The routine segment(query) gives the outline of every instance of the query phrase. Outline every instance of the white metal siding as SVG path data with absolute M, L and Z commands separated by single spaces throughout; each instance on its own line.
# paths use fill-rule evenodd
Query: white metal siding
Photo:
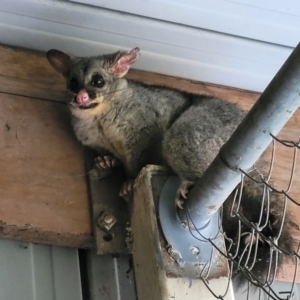
M 225 18 L 222 22 L 217 13 L 209 20 L 217 26 L 220 32 L 212 31 L 210 27 L 198 28 L 175 23 L 168 20 L 162 20 L 90 6 L 67 1 L 51 0 L 1 0 L 0 7 L 0 43 L 3 43 L 41 50 L 56 48 L 79 55 L 94 55 L 121 49 L 128 49 L 138 46 L 142 49 L 142 56 L 134 66 L 139 69 L 168 74 L 213 83 L 231 86 L 258 91 L 263 90 L 292 51 L 298 37 L 298 33 L 293 34 L 293 41 L 283 41 L 279 44 L 250 39 L 245 30 L 245 37 L 230 35 L 222 29 L 230 18 Z M 177 15 L 188 13 L 176 1 L 172 10 L 178 9 Z M 279 37 L 290 36 L 289 31 L 277 31 L 275 27 L 274 34 Z M 101 5 L 113 8 L 117 1 L 99 1 Z M 166 14 L 170 12 L 162 7 L 155 6 L 158 15 L 162 10 Z M 135 8 L 133 4 L 137 2 L 129 1 L 128 9 Z M 191 10 L 192 5 L 189 9 L 197 16 L 198 10 Z M 237 30 L 240 28 L 237 23 L 233 28 Z M 282 23 L 282 28 L 286 28 L 286 24 Z M 170 5 L 170 1 L 162 3 Z M 259 28 L 254 30 L 260 33 Z M 276 23 L 281 24 L 277 18 Z M 248 28 L 252 23 L 245 26 Z
M 0 300 L 7 300 L 82 300 L 80 272 L 79 266 L 78 253 L 77 249 L 66 248 L 62 247 L 55 247 L 44 245 L 39 245 L 12 241 L 0 240 Z
M 91 250 L 81 251 L 81 265 L 77 249 L 71 248 L 32 244 L 15 241 L 0 240 L 0 300 L 136 300 L 134 277 L 134 273 L 129 264 L 130 255 L 125 256 L 115 257 L 110 255 L 98 256 Z
M 300 32 L 300 2 L 297 0 L 241 0 L 175 0 L 171 1 L 165 0 L 149 0 L 145 1 L 129 0 L 125 1 L 121 0 L 71 0 L 71 1 L 94 5 L 115 10 L 166 21 L 179 24 L 192 26 L 198 28 L 203 28 L 232 35 L 293 47 L 299 42 Z
M 89 282 L 89 300 L 137 300 L 135 288 L 134 275 L 134 271 L 130 264 L 130 255 L 122 255 L 114 258 L 112 255 L 101 255 L 103 256 L 96 255 L 94 251 L 89 250 L 86 252 L 87 258 L 86 263 Z

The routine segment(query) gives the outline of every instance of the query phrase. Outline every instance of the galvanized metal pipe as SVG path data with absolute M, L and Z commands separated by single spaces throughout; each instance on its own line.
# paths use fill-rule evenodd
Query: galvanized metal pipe
M 276 135 L 282 128 L 300 105 L 300 42 L 292 53 L 247 115 L 228 141 L 222 148 L 219 154 L 190 192 L 186 204 L 185 209 L 179 213 L 181 221 L 186 218 L 186 208 L 198 229 L 202 228 L 207 225 L 212 216 L 224 202 L 240 181 L 241 176 L 237 169 L 249 170 L 262 154 L 272 140 L 271 134 Z

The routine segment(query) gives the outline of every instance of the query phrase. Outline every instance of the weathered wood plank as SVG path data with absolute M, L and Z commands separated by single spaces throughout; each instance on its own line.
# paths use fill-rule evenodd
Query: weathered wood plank
M 56 71 L 51 67 L 46 58 L 45 53 L 36 51 L 0 46 L 1 67 L 0 70 L 0 92 L 11 94 L 27 96 L 34 98 L 58 101 L 65 101 L 65 84 L 63 78 L 57 75 Z
M 87 247 L 92 247 L 92 239 L 87 188 L 85 177 L 86 173 L 81 146 L 74 139 L 70 124 L 66 104 L 46 101 L 40 101 L 22 97 L 4 94 L 0 94 L 1 109 L 0 114 L 0 126 L 1 130 L 0 143 L 0 237 L 7 238 L 15 238 L 39 242 L 70 246 Z
M 119 169 L 116 169 L 110 176 L 101 179 L 97 179 L 96 169 L 89 175 L 89 185 L 91 198 L 92 216 L 93 232 L 97 254 L 103 254 L 107 253 L 116 254 L 123 253 L 121 254 L 129 253 L 129 250 L 127 246 L 127 236 L 126 229 L 129 225 L 128 203 L 119 196 L 119 192 L 125 179 L 123 172 Z M 108 224 L 104 222 L 103 216 L 108 214 L 112 221 L 112 222 Z
M 134 267 L 138 299 L 142 300 L 155 299 L 163 300 L 176 299 L 216 299 L 205 286 L 201 279 L 196 279 L 190 280 L 180 276 L 181 269 L 178 266 L 170 257 L 166 250 L 166 246 L 158 225 L 157 211 L 159 196 L 164 183 L 171 173 L 163 168 L 149 165 L 142 170 L 135 183 L 134 194 L 134 206 L 132 218 L 133 252 Z M 228 285 L 228 276 L 229 272 L 227 263 L 225 258 L 220 255 L 217 257 L 218 265 L 215 269 L 212 267 L 208 280 L 210 288 L 218 295 L 224 295 Z M 230 283 L 229 289 L 224 299 L 234 299 L 232 287 Z
M 45 53 L 31 50 L 0 46 L 1 67 L 0 70 L 0 91 L 3 92 L 57 101 L 65 101 L 65 83 L 63 78 L 56 73 L 46 59 Z M 200 93 L 214 95 L 223 99 L 241 103 L 245 108 L 249 108 L 260 95 L 257 93 L 251 92 L 223 86 L 219 86 L 170 76 L 131 69 L 126 77 L 133 80 L 141 81 L 147 84 L 155 84 L 168 86 L 195 93 Z

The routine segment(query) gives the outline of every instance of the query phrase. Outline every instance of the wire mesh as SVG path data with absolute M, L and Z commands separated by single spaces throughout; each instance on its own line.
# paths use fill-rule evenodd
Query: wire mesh
M 215 243 L 216 236 L 208 238 L 204 237 L 197 229 L 187 207 L 186 212 L 186 218 L 188 221 L 188 228 L 194 228 L 189 230 L 191 235 L 200 240 L 206 240 L 213 246 L 212 251 L 219 251 L 222 255 L 228 259 L 230 272 L 228 281 L 228 285 L 223 295 L 218 295 L 211 289 L 207 280 L 212 264 L 212 260 L 203 266 L 199 276 L 206 286 L 216 299 L 224 299 L 229 289 L 230 280 L 237 273 L 241 274 L 247 279 L 246 294 L 246 299 L 253 299 L 251 292 L 251 286 L 259 287 L 258 299 L 262 299 L 263 292 L 269 299 L 282 300 L 292 298 L 297 276 L 297 270 L 299 257 L 299 250 L 300 244 L 294 240 L 294 249 L 287 249 L 281 245 L 280 241 L 283 231 L 290 235 L 291 228 L 288 228 L 290 219 L 290 213 L 287 208 L 291 205 L 300 206 L 300 200 L 295 199 L 291 194 L 297 167 L 297 157 L 300 141 L 296 142 L 279 139 L 271 134 L 273 141 L 271 147 L 271 156 L 266 174 L 263 174 L 257 167 L 247 172 L 244 170 L 240 169 L 241 181 L 238 187 L 232 196 L 232 201 L 226 209 L 221 211 L 221 220 L 224 219 L 224 214 L 229 214 L 232 219 L 236 220 L 237 230 L 237 234 L 235 239 L 229 238 L 226 231 L 221 228 L 221 221 L 218 235 L 222 235 L 226 242 L 227 253 L 221 250 L 219 246 Z M 276 157 L 276 149 L 278 144 L 293 149 L 292 160 L 289 177 L 285 188 L 281 188 L 275 187 L 273 180 L 274 163 L 276 159 L 280 160 L 280 157 Z M 245 191 L 245 182 L 251 182 L 251 187 L 260 191 L 260 209 L 256 221 L 249 220 L 243 210 L 243 198 Z M 288 259 L 294 266 L 294 271 L 293 280 L 288 291 L 275 292 L 273 286 L 278 274 L 279 262 Z M 260 274 L 255 268 L 259 262 L 259 245 L 262 244 L 268 251 L 266 259 L 267 268 L 265 274 Z M 281 223 L 276 225 L 277 230 L 269 231 L 272 224 L 272 210 L 277 209 L 277 220 Z

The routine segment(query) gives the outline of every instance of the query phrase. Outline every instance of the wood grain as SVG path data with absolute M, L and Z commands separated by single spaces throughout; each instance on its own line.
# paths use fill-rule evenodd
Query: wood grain
M 67 108 L 64 104 L 46 101 L 40 101 L 19 96 L 0 94 L 1 109 L 0 114 L 0 126 L 1 130 L 0 141 L 0 236 L 10 238 L 17 237 L 39 242 L 45 242 L 62 245 L 86 247 L 91 246 L 91 231 L 87 188 L 85 178 L 86 173 L 81 146 L 75 140 L 70 125 Z M 37 232 L 37 238 L 33 237 L 33 232 Z
M 57 101 L 66 101 L 65 94 L 65 82 L 62 76 L 57 74 L 47 61 L 45 53 L 37 51 L 0 46 L 1 67 L 0 70 L 0 91 L 7 93 L 33 97 L 34 98 L 45 99 Z M 190 92 L 212 95 L 212 94 L 223 99 L 237 102 L 241 102 L 243 107 L 247 109 L 255 102 L 259 95 L 258 93 L 241 90 L 223 86 L 219 86 L 170 76 L 131 69 L 126 78 L 149 84 L 154 84 L 167 86 Z
M 157 218 L 159 196 L 162 188 L 171 172 L 158 166 L 147 165 L 140 173 L 135 183 L 134 194 L 134 204 L 132 220 L 133 252 L 133 257 L 137 294 L 139 300 L 158 299 L 164 300 L 175 299 L 188 299 L 193 300 L 204 299 L 211 300 L 215 298 L 204 285 L 201 279 L 197 278 L 192 280 L 192 285 L 190 280 L 182 275 L 182 268 L 172 259 L 166 249 L 166 244 L 162 235 Z M 228 276 L 229 272 L 226 258 L 219 254 L 216 258 L 217 263 L 211 269 L 210 276 L 206 279 L 213 291 L 219 290 L 221 294 L 225 293 L 228 283 Z M 230 288 L 224 299 L 233 299 L 233 290 Z M 221 250 L 223 245 L 220 245 Z
M 0 91 L 4 93 L 27 96 L 39 99 L 44 99 L 56 101 L 65 101 L 65 83 L 62 77 L 56 75 L 57 74 L 47 61 L 45 53 L 29 50 L 0 46 L 1 67 L 0 70 Z

